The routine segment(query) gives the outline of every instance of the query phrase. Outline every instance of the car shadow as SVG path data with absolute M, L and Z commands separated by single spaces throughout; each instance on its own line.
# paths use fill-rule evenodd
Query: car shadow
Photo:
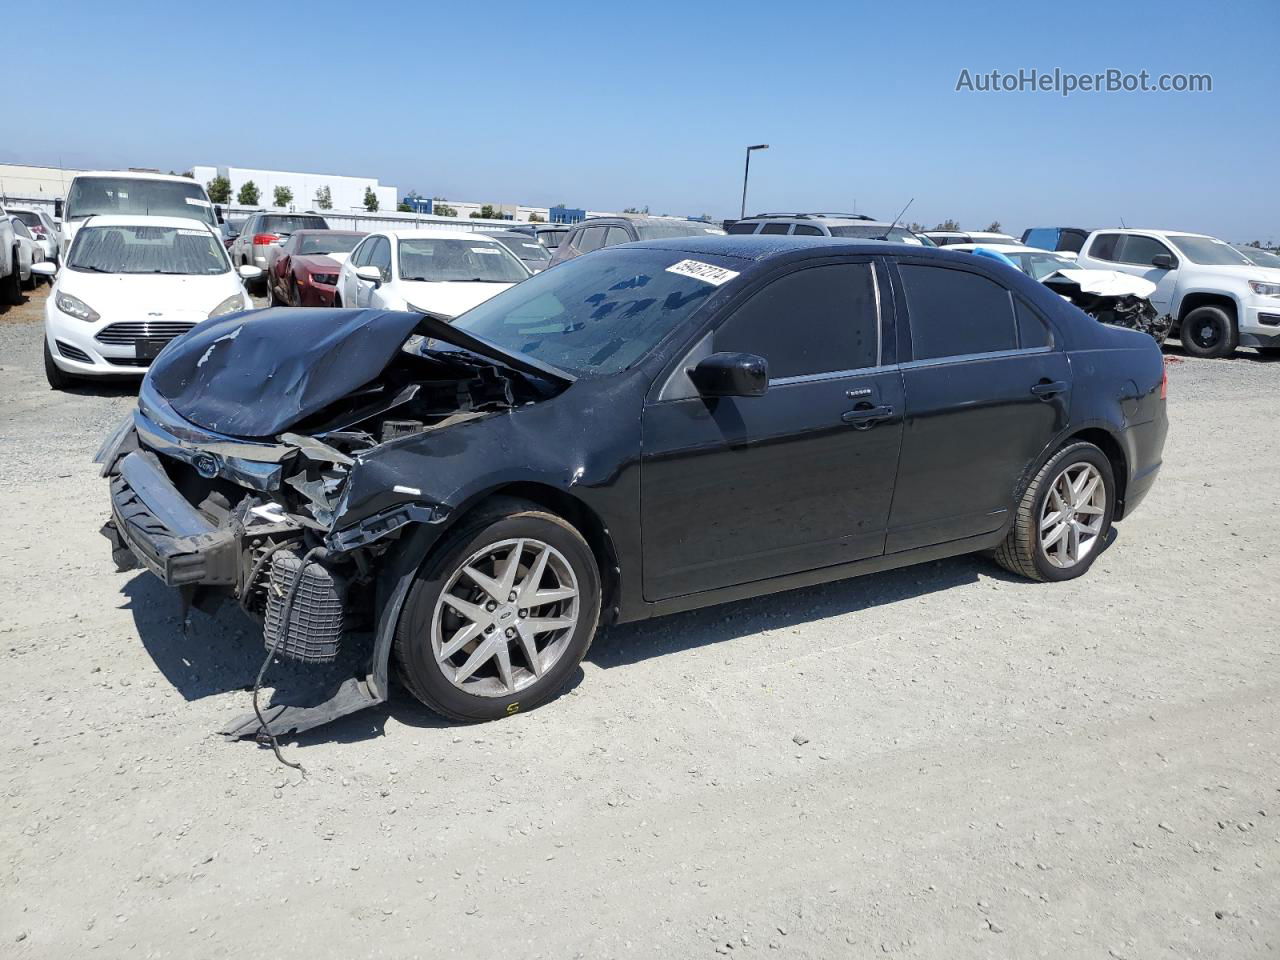
M 1243 360 L 1263 364 L 1280 362 L 1280 355 L 1270 355 L 1264 354 L 1255 349 L 1244 347 L 1239 347 L 1231 355 L 1220 359 L 1227 360 Z M 1178 341 L 1167 341 L 1161 347 L 1167 357 L 1180 360 L 1187 359 L 1199 359 L 1186 352 Z
M 868 610 L 983 580 L 1027 584 L 982 555 L 970 554 L 603 629 L 585 660 L 604 670 L 737 639 L 766 630 L 775 630 Z M 193 609 L 185 620 L 178 594 L 148 573 L 138 573 L 122 587 L 142 644 L 168 683 L 189 702 L 234 691 L 250 692 L 265 654 L 260 626 L 229 601 L 210 614 Z M 441 729 L 469 725 L 441 717 L 422 705 L 394 680 L 390 700 L 308 731 L 279 738 L 282 742 L 304 747 L 330 743 L 352 743 L 382 736 L 388 719 L 412 728 Z M 331 665 L 308 665 L 278 658 L 268 671 L 267 684 L 274 692 L 261 703 L 314 704 L 347 677 L 362 676 L 369 647 L 367 635 L 347 646 L 347 654 Z M 585 678 L 580 667 L 548 704 L 574 691 Z M 226 723 L 253 709 L 247 695 L 241 709 L 228 713 Z M 1111 549 L 1119 534 L 1114 526 L 1101 550 Z
M 92 379 L 85 377 L 71 380 L 63 389 L 64 393 L 78 396 L 102 398 L 137 397 L 142 380 L 135 376 L 95 375 Z

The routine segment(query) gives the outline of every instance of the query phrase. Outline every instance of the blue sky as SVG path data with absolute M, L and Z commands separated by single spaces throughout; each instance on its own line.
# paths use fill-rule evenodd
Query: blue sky
M 194 5 L 63 0 L 58 3 L 12 5 L 5 17 L 31 70 L 18 85 L 40 109 L 10 103 L 0 161 L 186 169 L 197 163 L 375 176 L 401 190 L 483 202 L 558 203 L 603 210 L 648 205 L 654 213 L 737 215 L 745 144 L 767 142 L 771 149 L 753 158 L 749 209 L 857 209 L 890 219 L 913 196 L 907 219 L 933 224 L 949 216 L 976 230 L 995 218 L 1016 232 L 1029 225 L 1147 225 L 1207 232 L 1237 240 L 1280 240 L 1279 2 L 984 4 L 925 0 L 912 3 L 628 3 L 328 3 Z M 1081 74 L 1105 70 L 1211 74 L 1213 93 L 956 93 L 959 73 L 1056 68 Z

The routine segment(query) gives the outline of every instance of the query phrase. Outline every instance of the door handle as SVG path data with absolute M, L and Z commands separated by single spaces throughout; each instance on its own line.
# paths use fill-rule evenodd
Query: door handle
M 1063 381 L 1050 381 L 1044 380 L 1034 385 L 1030 388 L 1032 394 L 1042 399 L 1048 399 L 1057 394 L 1064 392 L 1067 388 L 1067 383 Z
M 843 422 L 851 425 L 857 430 L 867 430 L 876 424 L 893 416 L 894 408 L 890 405 L 872 405 L 863 403 L 854 409 L 841 414 Z

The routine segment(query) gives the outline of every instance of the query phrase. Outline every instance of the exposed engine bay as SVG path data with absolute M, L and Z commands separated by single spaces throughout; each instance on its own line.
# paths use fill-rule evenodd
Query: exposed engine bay
M 1148 297 L 1157 289 L 1155 284 L 1147 280 L 1114 271 L 1075 269 L 1064 269 L 1046 277 L 1041 281 L 1055 292 L 1100 322 L 1146 333 L 1162 345 L 1173 327 L 1173 318 L 1167 314 L 1161 315 Z
M 179 588 L 185 604 L 208 612 L 230 599 L 263 625 L 264 646 L 274 654 L 307 663 L 334 663 L 346 644 L 378 642 L 355 635 L 378 631 L 381 600 L 398 585 L 385 559 L 407 524 L 440 524 L 451 508 L 423 493 L 421 468 L 431 464 L 433 435 L 555 396 L 573 377 L 505 356 L 430 317 L 377 311 L 269 310 L 209 325 L 174 343 L 158 360 L 142 386 L 138 408 L 105 443 L 97 458 L 112 487 L 112 518 L 103 529 L 120 570 L 143 564 L 167 584 Z M 224 730 L 230 737 L 301 730 L 386 698 L 386 679 L 372 672 L 349 678 L 319 706 L 272 708 L 270 720 L 256 711 Z M 283 340 L 313 344 L 309 349 L 279 349 Z

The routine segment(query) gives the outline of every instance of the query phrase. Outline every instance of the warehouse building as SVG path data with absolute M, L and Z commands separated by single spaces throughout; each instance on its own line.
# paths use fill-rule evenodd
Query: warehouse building
M 293 198 L 287 206 L 296 210 L 322 210 L 316 195 L 328 188 L 332 211 L 341 212 L 365 209 L 366 189 L 372 189 L 381 211 L 395 211 L 397 203 L 396 187 L 383 185 L 375 178 L 219 166 L 197 165 L 192 168 L 192 174 L 197 181 L 205 185 L 219 175 L 230 180 L 232 204 L 240 206 L 237 201 L 240 188 L 250 181 L 258 188 L 259 200 L 256 206 L 268 209 L 275 207 L 274 199 L 276 187 L 286 188 Z

